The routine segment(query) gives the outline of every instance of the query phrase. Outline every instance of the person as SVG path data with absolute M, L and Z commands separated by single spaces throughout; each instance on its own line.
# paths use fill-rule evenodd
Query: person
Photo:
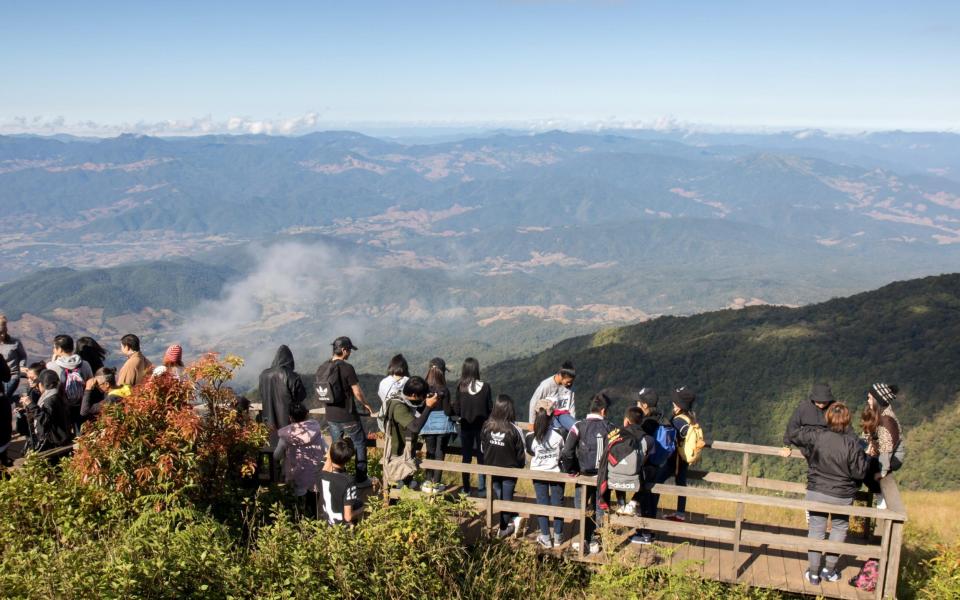
M 430 360 L 425 378 L 431 393 L 435 393 L 440 401 L 439 409 L 432 411 L 420 432 L 420 436 L 424 441 L 426 448 L 426 458 L 440 461 L 444 460 L 451 436 L 456 433 L 456 426 L 450 416 L 455 413 L 452 407 L 451 395 L 447 386 L 446 379 L 447 366 L 442 358 L 437 357 Z M 435 469 L 429 469 L 426 473 L 426 478 L 421 488 L 426 493 L 440 493 L 446 489 L 445 485 L 441 482 L 442 472 Z
M 389 398 L 399 396 L 404 386 L 410 375 L 408 363 L 402 353 L 393 356 L 388 366 L 387 374 L 381 381 L 378 387 L 378 396 L 381 401 L 381 411 L 382 413 Z
M 626 409 L 622 427 L 612 431 L 608 437 L 605 459 L 601 463 L 598 475 L 598 500 L 603 510 L 608 511 L 610 507 L 610 493 L 615 491 L 618 507 L 617 514 L 632 516 L 638 514 L 639 502 L 645 483 L 652 480 L 648 461 L 654 450 L 655 438 L 643 428 L 644 420 L 644 413 L 638 406 L 631 406 Z M 639 530 L 630 540 L 634 543 L 649 543 Z
M 75 344 L 72 336 L 60 334 L 54 338 L 52 361 L 47 363 L 46 368 L 54 371 L 57 375 L 62 389 L 61 399 L 64 403 L 68 412 L 68 419 L 74 429 L 75 434 L 79 432 L 83 419 L 80 412 L 86 382 L 93 377 L 93 372 L 88 363 L 75 353 Z
M 480 365 L 476 358 L 469 357 L 464 360 L 461 370 L 461 375 L 456 388 L 456 404 L 459 409 L 460 442 L 461 446 L 462 462 L 468 465 L 475 457 L 478 464 L 483 464 L 483 456 L 480 450 L 480 433 L 492 410 L 492 390 L 489 384 L 481 380 Z M 465 472 L 462 476 L 463 491 L 466 495 L 471 495 L 471 477 Z M 477 492 L 482 498 L 486 493 L 486 476 L 479 474 Z
M 645 434 L 652 436 L 655 440 L 662 425 L 661 421 L 662 415 L 658 408 L 659 400 L 659 395 L 654 389 L 645 387 L 638 392 L 638 399 L 637 406 L 642 414 L 641 427 Z M 645 484 L 639 500 L 640 516 L 648 518 L 656 518 L 658 497 L 650 489 L 652 484 L 656 483 L 659 470 L 652 462 L 648 467 L 647 474 L 651 476 L 650 480 Z M 654 540 L 654 533 L 648 530 L 639 530 L 631 538 L 631 542 L 637 544 L 651 544 Z M 670 457 L 666 456 L 667 463 Z
M 0 360 L 0 465 L 8 467 L 13 465 L 13 461 L 8 457 L 7 452 L 10 443 L 12 439 L 12 425 L 13 417 L 11 400 L 7 395 L 5 389 L 11 377 L 10 371 L 6 361 Z
M 812 425 L 803 426 L 795 435 L 795 439 L 804 451 L 808 459 L 807 490 L 805 498 L 810 501 L 843 506 L 851 506 L 856 493 L 869 468 L 869 459 L 850 427 L 850 410 L 841 402 L 832 402 L 825 412 L 826 428 Z M 822 552 L 810 550 L 808 554 L 808 568 L 804 576 L 810 584 L 819 585 L 822 579 L 832 582 L 840 581 L 840 574 L 836 567 L 839 557 L 828 553 L 821 570 Z M 824 512 L 810 511 L 808 539 L 825 540 L 828 515 Z M 829 541 L 845 542 L 849 516 L 832 514 Z
M 46 367 L 44 363 L 39 361 L 30 364 L 26 370 L 27 387 L 21 391 L 20 401 L 15 409 L 16 413 L 16 428 L 17 432 L 28 440 L 28 447 L 34 447 L 34 436 L 32 420 L 27 416 L 26 407 L 32 403 L 36 403 L 39 400 L 41 393 L 39 389 L 39 375 Z
M 866 446 L 866 453 L 871 459 L 869 472 L 864 481 L 865 486 L 878 497 L 878 508 L 886 509 L 886 503 L 881 493 L 880 480 L 901 467 L 905 457 L 905 450 L 900 423 L 893 410 L 892 403 L 896 401 L 899 390 L 898 385 L 879 382 L 871 386 L 867 395 L 867 406 L 863 414 L 863 430 L 862 437 Z
M 28 357 L 20 340 L 10 335 L 8 329 L 8 318 L 0 313 L 0 359 L 6 363 L 10 374 L 10 380 L 4 384 L 5 396 L 9 399 L 13 398 L 26 369 Z
M 126 334 L 121 339 L 121 353 L 127 357 L 117 376 L 117 383 L 120 385 L 126 385 L 135 386 L 145 381 L 148 374 L 152 372 L 153 368 L 152 363 L 141 353 L 141 343 L 139 337 L 133 334 Z
M 534 422 L 536 402 L 541 399 L 549 399 L 553 403 L 554 411 L 555 427 L 564 431 L 569 431 L 576 422 L 574 392 L 572 388 L 576 375 L 573 364 L 568 361 L 563 363 L 557 372 L 541 382 L 531 397 L 529 408 L 529 422 Z
M 489 418 L 484 425 L 481 432 L 481 449 L 483 453 L 485 465 L 506 468 L 523 468 L 525 464 L 525 446 L 523 433 L 516 424 L 516 415 L 514 401 L 510 396 L 502 394 L 497 397 Z M 491 476 L 494 496 L 497 500 L 512 501 L 517 479 L 512 477 Z M 518 514 L 500 511 L 498 537 L 503 538 L 520 533 L 521 520 Z
M 356 454 L 356 485 L 361 488 L 372 486 L 367 471 L 366 433 L 360 418 L 362 409 L 367 415 L 374 414 L 364 396 L 355 369 L 348 361 L 354 350 L 359 350 L 348 337 L 342 336 L 335 339 L 332 345 L 332 357 L 317 368 L 316 382 L 335 379 L 339 388 L 342 392 L 342 397 L 325 405 L 325 416 L 333 442 L 347 436 L 352 440 Z
M 687 483 L 687 477 L 689 465 L 683 457 L 681 451 L 683 445 L 692 425 L 698 422 L 692 406 L 696 399 L 695 393 L 686 386 L 682 386 L 672 391 L 672 406 L 671 426 L 676 430 L 676 443 L 677 449 L 672 459 L 668 459 L 664 467 L 659 470 L 656 481 L 662 484 L 672 474 L 675 479 L 675 486 L 685 487 Z M 677 522 L 685 522 L 686 496 L 678 496 L 675 512 L 665 515 L 665 519 Z
M 130 395 L 131 389 L 130 385 L 119 386 L 116 382 L 116 370 L 109 367 L 101 367 L 92 378 L 86 382 L 85 389 L 80 411 L 81 417 L 87 420 L 97 417 L 107 404 L 120 401 Z
M 412 376 L 406 381 L 399 397 L 388 397 L 387 402 L 384 408 L 386 425 L 390 430 L 390 443 L 389 452 L 392 457 L 402 456 L 408 443 L 415 449 L 419 443 L 418 436 L 431 411 L 439 405 L 439 399 L 435 394 L 429 393 L 429 387 L 425 380 L 418 376 Z M 396 485 L 405 486 L 415 489 L 418 485 L 411 475 Z
M 79 356 L 90 365 L 91 370 L 95 373 L 106 364 L 104 362 L 107 352 L 96 340 L 88 336 L 84 336 L 76 339 L 76 351 Z
M 560 454 L 564 444 L 564 437 L 553 427 L 553 405 L 548 399 L 540 399 L 535 407 L 535 417 L 532 431 L 525 435 L 525 449 L 531 457 L 530 469 L 535 471 L 560 472 Z M 561 482 L 552 482 L 533 480 L 537 505 L 562 506 L 565 485 Z M 548 517 L 541 515 L 537 517 L 540 532 L 536 543 L 545 548 L 559 547 L 562 543 L 563 535 L 563 518 L 556 517 L 553 522 L 554 528 L 551 538 Z
M 286 345 L 280 345 L 277 350 L 271 366 L 260 374 L 259 381 L 259 392 L 262 404 L 262 420 L 270 430 L 270 441 L 271 445 L 277 444 L 278 431 L 290 424 L 290 407 L 295 403 L 304 404 L 307 396 L 306 389 L 299 374 L 295 370 L 295 361 L 292 353 Z
M 291 422 L 277 431 L 278 442 L 274 451 L 275 460 L 282 461 L 285 481 L 292 486 L 295 497 L 303 500 L 307 516 L 318 517 L 318 487 L 320 472 L 326 460 L 328 446 L 322 434 L 322 426 L 316 421 L 309 418 L 309 411 L 303 399 L 292 401 L 288 413 Z
M 591 399 L 589 413 L 585 418 L 575 423 L 568 432 L 561 455 L 561 466 L 566 473 L 574 475 L 596 476 L 599 470 L 600 462 L 603 458 L 608 435 L 614 427 L 606 418 L 611 404 L 609 396 L 604 392 L 599 392 Z M 586 495 L 587 506 L 594 508 L 595 516 L 587 518 L 584 534 L 587 546 L 584 550 L 591 555 L 600 552 L 599 540 L 594 539 L 597 521 L 602 518 L 603 513 L 597 502 L 596 486 L 588 486 Z M 579 484 L 575 490 L 575 507 L 580 508 L 582 502 Z M 574 550 L 580 550 L 579 544 L 574 544 Z
M 802 427 L 816 427 L 826 429 L 825 410 L 835 401 L 830 386 L 825 383 L 815 383 L 808 398 L 800 403 L 789 420 L 783 438 L 784 446 L 781 451 L 781 456 L 788 457 L 791 451 L 791 446 L 799 446 L 802 453 L 806 450 L 799 445 L 799 433 Z
M 156 367 L 152 370 L 152 374 L 155 378 L 165 374 L 168 374 L 180 382 L 184 378 L 185 368 L 182 359 L 182 346 L 179 344 L 173 344 L 167 348 L 163 357 L 162 364 Z
M 326 458 L 324 466 L 318 477 L 319 483 L 322 514 L 330 525 L 353 525 L 359 515 L 359 510 L 362 505 L 359 499 L 358 488 L 355 478 L 346 471 L 346 466 L 356 453 L 350 438 L 341 438 L 332 444 Z
M 60 394 L 60 380 L 55 370 L 43 369 L 38 378 L 38 387 L 41 394 L 38 400 L 27 405 L 26 410 L 28 417 L 32 419 L 34 435 L 34 450 L 40 451 L 71 444 L 73 437 L 73 430 L 67 414 L 66 407 Z

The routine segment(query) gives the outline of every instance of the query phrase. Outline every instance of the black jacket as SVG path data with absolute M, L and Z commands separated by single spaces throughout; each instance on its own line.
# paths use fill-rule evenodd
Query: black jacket
M 510 468 L 521 468 L 525 466 L 526 455 L 524 435 L 516 425 L 512 424 L 504 431 L 497 430 L 490 426 L 491 422 L 488 421 L 481 433 L 481 448 L 485 465 Z
M 567 473 L 578 473 L 588 475 L 597 474 L 606 449 L 607 436 L 614 427 L 610 422 L 598 415 L 592 414 L 579 421 L 571 428 L 566 437 L 560 460 L 561 470 Z
M 455 403 L 458 408 L 462 424 L 480 426 L 486 421 L 490 414 L 492 406 L 492 393 L 491 386 L 483 381 L 481 386 L 475 393 L 470 393 L 470 390 L 465 391 L 461 391 L 459 384 L 456 389 L 456 401 Z
M 800 432 L 802 427 L 810 427 L 822 429 L 826 429 L 825 411 L 821 409 L 811 400 L 805 399 L 798 406 L 788 422 L 783 439 L 784 446 L 795 446 L 799 447 L 805 456 L 808 456 L 800 439 Z
M 278 349 L 271 367 L 261 373 L 259 381 L 259 390 L 262 403 L 263 422 L 275 430 L 290 424 L 289 411 L 290 405 L 295 401 L 304 402 L 306 398 L 306 390 L 299 375 L 295 371 L 295 362 L 291 352 L 287 346 L 283 345 Z
M 27 408 L 28 417 L 33 419 L 35 448 L 38 451 L 71 444 L 73 435 L 71 426 L 68 420 L 67 408 L 57 390 L 52 390 L 42 394 L 37 402 L 31 403 Z
M 870 461 L 857 438 L 850 429 L 843 433 L 837 433 L 828 429 L 811 426 L 801 428 L 797 435 L 800 445 L 808 459 L 807 489 L 838 498 L 852 498 L 860 487 L 860 483 L 866 476 Z

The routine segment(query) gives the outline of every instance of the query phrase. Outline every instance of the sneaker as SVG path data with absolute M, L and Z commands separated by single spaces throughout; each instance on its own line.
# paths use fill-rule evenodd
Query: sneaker
M 522 535 L 525 531 L 526 519 L 519 516 L 513 517 L 512 523 L 515 533 L 518 537 Z
M 445 484 L 441 483 L 437 482 L 439 483 L 434 483 L 432 486 L 434 494 L 435 493 L 441 493 L 445 491 L 447 489 Z
M 685 517 L 684 513 L 677 512 L 666 516 L 663 519 L 676 522 L 685 522 Z
M 507 538 L 513 535 L 515 531 L 514 525 L 510 525 L 505 528 L 499 530 L 497 536 L 498 538 L 502 539 Z
M 588 554 L 599 554 L 601 550 L 600 542 L 596 541 L 591 541 L 588 547 Z
M 885 500 L 882 496 L 881 496 L 878 503 L 877 504 L 877 509 L 881 510 L 885 510 L 887 507 Z
M 804 572 L 804 577 L 806 581 L 813 585 L 820 585 L 821 581 L 820 575 L 812 574 L 809 569 Z
M 553 544 L 549 535 L 541 535 L 543 534 L 537 536 L 537 543 L 541 548 L 549 549 L 553 547 Z
M 558 534 L 559 533 L 553 533 L 552 536 L 553 546 L 555 547 L 559 547 L 562 545 L 563 541 L 563 537 L 562 533 Z
M 822 568 L 820 576 L 823 580 L 830 582 L 838 582 L 841 578 L 840 573 L 835 569 L 829 572 L 826 568 Z
M 421 484 L 420 489 L 421 491 L 428 494 L 432 494 L 434 491 L 434 484 L 429 481 L 425 481 Z
M 630 543 L 634 544 L 643 545 L 647 545 L 653 543 L 654 539 L 654 535 L 650 532 L 645 531 L 632 535 L 630 538 Z
M 619 515 L 634 516 L 637 514 L 637 503 L 632 500 L 625 504 L 625 505 L 620 506 L 615 513 Z

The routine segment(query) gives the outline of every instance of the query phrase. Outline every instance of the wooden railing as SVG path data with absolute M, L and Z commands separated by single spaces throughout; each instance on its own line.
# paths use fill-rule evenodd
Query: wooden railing
M 714 441 L 707 444 L 712 451 L 741 453 L 741 471 L 737 474 L 689 470 L 688 481 L 699 481 L 713 486 L 682 486 L 658 483 L 649 488 L 653 493 L 723 502 L 735 505 L 735 517 L 731 526 L 697 524 L 634 516 L 610 514 L 605 517 L 608 524 L 664 533 L 679 537 L 702 538 L 732 544 L 734 557 L 729 572 L 720 576 L 722 580 L 734 583 L 739 581 L 741 574 L 740 557 L 742 545 L 762 546 L 799 551 L 811 550 L 879 560 L 880 572 L 875 598 L 894 598 L 898 580 L 900 553 L 907 514 L 893 476 L 880 481 L 887 508 L 881 509 L 862 506 L 842 506 L 771 494 L 805 494 L 804 484 L 750 476 L 751 456 L 780 456 L 781 448 L 719 441 Z M 566 475 L 562 473 L 515 469 L 433 460 L 421 460 L 421 468 L 446 472 L 576 484 L 580 507 L 538 505 L 528 501 L 504 501 L 493 498 L 493 487 L 488 481 L 485 498 L 471 498 L 484 513 L 487 527 L 492 529 L 494 513 L 507 512 L 579 521 L 579 554 L 582 559 L 586 548 L 585 524 L 592 511 L 586 502 L 587 488 L 597 486 L 596 477 Z M 813 540 L 796 533 L 772 533 L 744 527 L 746 506 L 761 506 L 800 511 L 820 512 L 876 520 L 880 534 L 879 543 L 860 543 Z M 794 449 L 789 458 L 803 458 L 800 453 Z M 736 491 L 717 488 L 717 486 L 736 486 Z

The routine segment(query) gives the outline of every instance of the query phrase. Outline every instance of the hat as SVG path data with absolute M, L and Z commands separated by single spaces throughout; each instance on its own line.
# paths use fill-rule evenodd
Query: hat
M 835 400 L 833 396 L 831 388 L 829 384 L 822 383 L 818 383 L 813 385 L 811 392 L 809 396 L 809 400 L 817 404 L 824 404 L 828 405 L 833 403 Z
M 449 371 L 444 360 L 438 357 L 433 357 L 429 362 L 429 367 L 435 367 L 442 371 L 447 372 Z
M 659 398 L 658 394 L 655 389 L 643 387 L 638 393 L 638 401 L 645 404 L 650 407 L 657 407 Z
M 177 364 L 181 363 L 182 357 L 182 347 L 178 344 L 172 344 L 166 351 L 163 357 L 164 364 Z
M 534 415 L 542 408 L 548 415 L 552 415 L 554 410 L 555 403 L 553 399 L 549 398 L 541 398 L 536 401 L 534 408 Z
M 886 408 L 894 401 L 899 390 L 898 386 L 894 384 L 878 383 L 874 383 L 870 388 L 868 392 L 877 402 L 882 408 Z
M 358 350 L 358 348 L 354 345 L 349 337 L 345 336 L 337 337 L 332 344 L 334 351 L 349 350 Z
M 682 411 L 690 411 L 696 397 L 695 393 L 686 386 L 682 386 L 672 391 L 672 400 Z

